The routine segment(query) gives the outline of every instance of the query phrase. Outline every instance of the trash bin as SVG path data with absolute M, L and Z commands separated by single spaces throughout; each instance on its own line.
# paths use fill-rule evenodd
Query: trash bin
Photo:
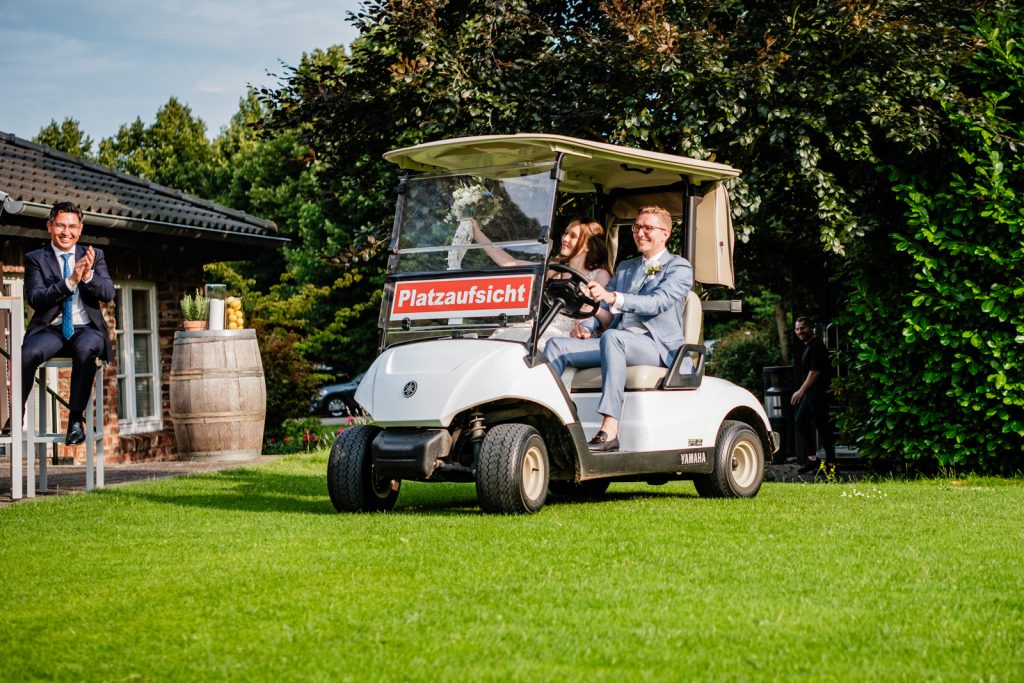
M 794 455 L 793 448 L 794 435 L 793 428 L 793 408 L 789 402 L 793 393 L 792 384 L 793 366 L 769 366 L 763 368 L 764 398 L 764 406 L 773 430 L 780 434 L 780 448 L 773 458 L 773 462 L 783 462 L 787 458 Z

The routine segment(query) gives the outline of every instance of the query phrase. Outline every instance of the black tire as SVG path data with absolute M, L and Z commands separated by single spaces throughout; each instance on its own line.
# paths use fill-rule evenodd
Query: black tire
M 561 497 L 581 499 L 595 499 L 601 497 L 607 490 L 611 482 L 606 479 L 596 479 L 579 482 L 565 481 L 550 481 L 548 487 L 549 493 Z
M 378 512 L 392 510 L 398 498 L 401 480 L 378 480 L 374 473 L 371 444 L 380 430 L 377 426 L 359 425 L 344 429 L 335 439 L 329 458 L 327 472 L 328 491 L 334 508 L 340 512 Z
M 476 486 L 479 503 L 484 512 L 508 514 L 528 514 L 537 512 L 543 505 L 546 499 L 549 480 L 549 467 L 546 447 L 543 440 L 533 427 L 523 424 L 502 424 L 491 428 L 486 434 L 481 447 L 476 475 Z
M 765 465 L 764 446 L 756 431 L 746 423 L 737 421 L 724 421 L 719 431 L 716 443 L 717 448 L 714 457 L 714 469 L 711 474 L 694 477 L 694 484 L 700 496 L 710 498 L 750 498 L 756 496 L 764 479 Z
M 333 417 L 341 417 L 350 413 L 344 400 L 339 396 L 334 396 L 329 399 L 326 404 L 326 409 L 328 414 Z

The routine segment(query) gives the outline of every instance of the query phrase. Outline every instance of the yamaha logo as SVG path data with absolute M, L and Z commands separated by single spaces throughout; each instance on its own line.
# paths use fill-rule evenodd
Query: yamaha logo
M 411 381 L 406 383 L 403 389 L 403 396 L 406 398 L 412 397 L 416 393 L 418 386 L 415 381 Z
M 702 452 L 683 452 L 679 454 L 680 456 L 680 465 L 688 465 L 707 464 L 707 455 Z

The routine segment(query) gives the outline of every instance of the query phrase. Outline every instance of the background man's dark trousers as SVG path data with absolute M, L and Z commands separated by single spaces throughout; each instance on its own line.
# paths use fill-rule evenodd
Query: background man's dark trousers
M 798 462 L 805 465 L 809 462 L 808 458 L 816 454 L 815 441 L 816 430 L 828 464 L 835 464 L 835 447 L 827 394 L 815 395 L 815 392 L 808 392 L 800 401 L 797 408 L 795 418 L 795 445 Z

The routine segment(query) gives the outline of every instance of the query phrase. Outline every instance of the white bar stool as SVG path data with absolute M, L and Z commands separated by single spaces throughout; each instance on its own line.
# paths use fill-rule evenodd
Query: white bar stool
M 2 389 L 9 389 L 9 417 L 11 421 L 11 433 L 8 437 L 0 435 L 0 445 L 10 458 L 12 501 L 23 498 L 22 474 L 23 446 L 21 388 L 21 362 L 20 351 L 24 328 L 23 302 L 19 292 L 17 296 L 0 296 L 0 310 L 7 312 L 3 316 L 4 328 L 0 346 L 9 346 L 9 350 L 2 349 L 8 368 L 7 377 L 2 378 L 8 385 Z M 27 458 L 28 470 L 32 470 L 31 458 Z
M 32 498 L 35 494 L 35 468 L 31 460 L 33 451 L 37 455 L 39 466 L 39 491 L 45 493 L 47 489 L 47 444 L 63 444 L 67 434 L 59 428 L 58 403 L 67 408 L 69 403 L 60 396 L 59 392 L 49 387 L 46 381 L 46 368 L 72 368 L 72 360 L 65 358 L 53 358 L 39 366 L 28 405 L 37 405 L 37 410 L 28 409 L 26 436 L 26 451 L 28 458 L 27 495 Z M 85 409 L 86 480 L 86 492 L 104 486 L 104 458 L 103 423 L 104 405 L 103 386 L 104 364 L 98 360 L 93 392 Z

